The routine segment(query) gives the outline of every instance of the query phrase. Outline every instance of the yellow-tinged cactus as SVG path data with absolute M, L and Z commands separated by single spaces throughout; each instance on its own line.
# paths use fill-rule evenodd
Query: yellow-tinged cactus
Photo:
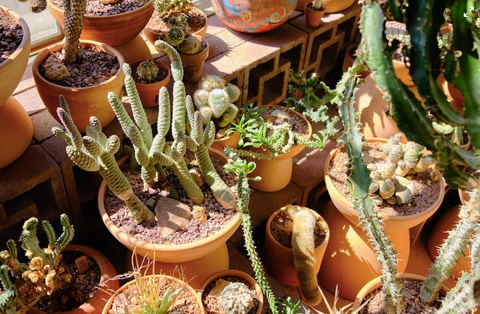
M 155 80 L 159 71 L 159 70 L 158 66 L 154 62 L 150 60 L 146 60 L 139 63 L 137 67 L 136 74 L 142 79 L 150 82 L 151 81 Z

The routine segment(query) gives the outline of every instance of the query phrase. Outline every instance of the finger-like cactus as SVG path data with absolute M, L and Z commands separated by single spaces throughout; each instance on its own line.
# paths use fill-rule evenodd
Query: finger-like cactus
M 87 127 L 87 135 L 82 138 L 70 115 L 67 103 L 63 96 L 60 96 L 60 105 L 62 106 L 57 109 L 57 113 L 62 123 L 66 129 L 66 132 L 56 127 L 52 130 L 54 134 L 61 138 L 67 138 L 67 144 L 70 144 L 66 148 L 67 154 L 72 160 L 76 164 L 82 169 L 86 171 L 98 171 L 107 183 L 114 194 L 126 203 L 137 223 L 144 221 L 148 221 L 154 218 L 153 214 L 135 195 L 129 182 L 118 166 L 116 161 L 114 155 L 118 150 L 120 143 L 119 137 L 113 135 L 107 139 L 97 118 L 93 117 L 90 118 L 90 126 Z
M 150 82 L 151 81 L 155 80 L 159 71 L 158 67 L 154 62 L 150 60 L 146 60 L 139 63 L 138 67 L 137 65 L 136 73 L 139 77 L 139 78 Z
M 61 259 L 61 252 L 72 239 L 74 231 L 73 227 L 70 223 L 67 216 L 64 213 L 60 218 L 63 229 L 62 235 L 57 239 L 50 223 L 45 220 L 42 224 L 47 236 L 49 244 L 48 248 L 41 249 L 36 234 L 38 222 L 38 218 L 31 218 L 24 223 L 22 233 L 20 237 L 22 244 L 22 248 L 26 251 L 26 255 L 30 260 L 29 264 L 20 263 L 17 259 L 17 248 L 13 239 L 7 242 L 8 251 L 4 251 L 0 252 L 0 277 L 4 290 L 0 292 L 0 313 L 24 313 L 44 296 L 49 295 L 56 289 L 62 288 L 64 284 L 70 282 L 71 278 L 70 274 L 64 273 L 63 267 L 58 266 Z M 24 279 L 20 285 L 13 285 L 8 275 L 8 268 L 16 279 Z
M 231 282 L 222 290 L 221 295 L 221 303 L 223 308 L 226 313 L 231 314 L 247 314 L 254 305 L 254 301 L 256 298 L 255 292 L 250 290 L 246 284 L 238 282 Z
M 202 116 L 204 126 L 214 118 L 216 123 L 219 127 L 226 127 L 236 116 L 238 112 L 238 107 L 232 103 L 237 101 L 240 96 L 240 89 L 236 86 L 229 83 L 225 83 L 223 79 L 214 75 L 208 75 L 203 77 L 199 83 L 199 88 L 194 92 L 193 99 L 197 110 L 199 110 Z

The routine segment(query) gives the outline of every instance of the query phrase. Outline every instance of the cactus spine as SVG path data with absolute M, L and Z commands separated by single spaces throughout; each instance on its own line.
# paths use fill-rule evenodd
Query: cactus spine
M 59 262 L 61 258 L 61 252 L 72 239 L 74 234 L 73 226 L 70 223 L 67 216 L 64 213 L 60 218 L 63 229 L 62 235 L 56 240 L 54 229 L 46 220 L 42 224 L 47 235 L 49 242 L 49 247 L 41 250 L 36 233 L 38 222 L 38 218 L 31 218 L 24 223 L 22 233 L 20 237 L 22 244 L 22 248 L 26 251 L 26 255 L 30 260 L 29 264 L 20 263 L 17 259 L 17 248 L 15 243 L 12 239 L 7 242 L 8 250 L 0 252 L 0 279 L 4 290 L 0 294 L 0 313 L 24 313 L 44 296 L 49 295 L 56 289 L 62 288 L 64 284 L 70 282 L 71 278 L 70 274 L 64 273 L 63 267 L 59 267 Z M 10 270 L 13 276 L 18 279 L 23 279 L 22 285 L 13 285 L 8 275 L 8 270 Z
M 66 129 L 66 132 L 55 126 L 52 130 L 57 137 L 65 139 L 68 145 L 66 148 L 67 154 L 80 168 L 86 171 L 98 171 L 107 183 L 114 194 L 126 203 L 137 223 L 153 219 L 154 215 L 135 195 L 129 182 L 123 174 L 117 164 L 114 155 L 118 150 L 120 146 L 120 141 L 118 137 L 114 135 L 107 139 L 97 118 L 93 117 L 90 118 L 90 126 L 87 127 L 86 134 L 83 138 L 71 118 L 67 103 L 63 96 L 60 96 L 60 108 L 57 109 L 57 113 L 62 123 Z

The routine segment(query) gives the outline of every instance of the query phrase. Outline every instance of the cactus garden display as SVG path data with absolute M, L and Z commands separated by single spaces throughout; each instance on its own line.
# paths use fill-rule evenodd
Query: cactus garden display
M 61 252 L 72 239 L 74 235 L 74 230 L 67 216 L 63 214 L 60 218 L 61 224 L 63 227 L 63 232 L 57 239 L 51 223 L 45 221 L 41 224 L 47 236 L 49 243 L 48 248 L 42 249 L 39 245 L 39 241 L 36 234 L 38 222 L 38 218 L 31 218 L 24 223 L 20 240 L 29 260 L 28 264 L 19 262 L 17 258 L 18 256 L 17 246 L 13 240 L 9 240 L 6 245 L 8 249 L 0 252 L 0 278 L 3 289 L 0 293 L 0 313 L 24 313 L 38 302 L 43 296 L 52 294 L 54 290 L 60 289 L 68 283 L 72 277 L 59 264 L 62 257 Z M 14 284 L 10 279 L 9 272 L 18 280 L 20 284 Z

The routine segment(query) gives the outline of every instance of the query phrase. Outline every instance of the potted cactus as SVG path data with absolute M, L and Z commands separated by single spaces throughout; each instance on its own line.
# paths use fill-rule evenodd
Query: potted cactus
M 263 307 L 263 293 L 257 282 L 250 276 L 242 271 L 230 269 L 213 274 L 203 282 L 201 289 L 201 297 L 206 313 L 213 314 L 227 313 L 231 314 L 250 313 L 261 314 Z
M 129 73 L 133 77 L 141 102 L 144 107 L 151 107 L 158 106 L 158 100 L 159 96 L 158 93 L 161 87 L 166 87 L 170 80 L 170 71 L 168 66 L 162 62 L 155 60 L 147 60 L 143 61 L 139 61 L 131 64 L 133 75 Z
M 239 140 L 239 132 L 234 132 L 231 134 L 227 134 L 227 130 L 235 119 L 239 110 L 235 103 L 239 99 L 241 91 L 237 86 L 226 82 L 221 78 L 215 75 L 205 75 L 199 82 L 199 88 L 193 93 L 193 98 L 196 109 L 201 113 L 203 124 L 207 125 L 210 121 L 214 121 L 217 131 L 216 138 L 211 146 L 222 151 L 225 146 L 228 146 L 236 148 Z
M 74 232 L 73 226 L 70 224 L 67 216 L 63 214 L 60 218 L 63 229 L 61 236 L 57 240 L 53 228 L 49 222 L 44 221 L 42 225 L 47 235 L 49 242 L 49 247 L 45 249 L 39 248 L 39 241 L 36 235 L 38 220 L 37 218 L 31 218 L 24 223 L 20 240 L 29 260 L 28 264 L 22 263 L 17 260 L 17 246 L 13 240 L 6 241 L 8 250 L 0 252 L 0 278 L 4 290 L 0 292 L 0 312 L 5 313 L 24 313 L 36 303 L 43 296 L 51 294 L 55 289 L 60 289 L 68 283 L 71 279 L 71 275 L 64 272 L 64 268 L 58 265 L 62 257 L 61 252 L 73 238 Z M 9 270 L 14 277 L 18 280 L 18 283 L 12 283 L 9 276 Z
M 328 226 L 324 219 L 314 211 L 306 207 L 288 205 L 273 213 L 268 220 L 265 235 L 265 266 L 268 273 L 282 285 L 295 286 L 299 286 L 304 301 L 314 306 L 318 305 L 322 301 L 322 297 L 318 288 L 317 276 L 326 248 L 328 244 L 330 235 L 328 231 Z
M 309 2 L 305 3 L 305 9 L 304 7 L 305 15 L 305 19 L 308 26 L 314 28 L 318 27 L 325 12 L 325 8 L 322 3 L 323 3 L 323 0 L 314 0 L 313 2 Z

